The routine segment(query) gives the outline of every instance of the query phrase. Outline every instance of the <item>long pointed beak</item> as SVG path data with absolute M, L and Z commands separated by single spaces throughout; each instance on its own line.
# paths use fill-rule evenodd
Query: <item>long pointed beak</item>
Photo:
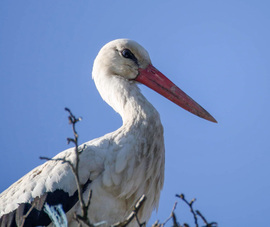
M 210 121 L 213 122 L 217 123 L 217 121 L 203 108 L 179 88 L 164 75 L 158 70 L 153 66 L 150 63 L 147 68 L 143 69 L 139 69 L 139 74 L 135 80 L 147 86 L 173 102 L 184 109 L 200 117 Z

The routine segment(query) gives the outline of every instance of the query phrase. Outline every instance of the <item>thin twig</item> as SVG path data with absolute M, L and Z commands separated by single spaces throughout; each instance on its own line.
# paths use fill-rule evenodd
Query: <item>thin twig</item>
M 146 222 L 141 223 L 138 216 L 138 214 L 136 211 L 135 216 L 136 220 L 139 227 L 142 227 L 146 226 Z
M 87 214 L 88 208 L 83 199 L 82 185 L 79 181 L 79 161 L 80 163 L 78 144 L 78 135 L 76 129 L 76 123 L 82 120 L 80 119 L 82 118 L 76 118 L 68 108 L 65 108 L 66 111 L 69 112 L 69 117 L 68 117 L 70 125 L 71 123 L 72 125 L 73 132 L 74 136 L 74 140 L 73 138 L 69 138 L 67 139 L 68 143 L 73 142 L 75 146 L 76 160 L 75 168 L 73 165 L 72 169 L 74 169 L 73 173 L 74 173 L 76 177 L 75 177 L 77 185 L 78 190 L 78 194 L 81 210 L 82 213 L 81 218 L 86 220 L 88 219 Z
M 79 224 L 81 227 L 81 222 L 90 227 L 93 227 L 94 225 L 90 223 L 89 219 L 88 218 L 88 210 L 89 208 L 92 195 L 92 191 L 90 189 L 88 197 L 87 202 L 84 201 L 83 196 L 83 185 L 80 183 L 79 172 L 80 155 L 84 150 L 86 146 L 85 146 L 80 150 L 79 151 L 78 138 L 78 134 L 76 130 L 76 123 L 82 120 L 82 117 L 76 118 L 68 108 L 64 108 L 69 114 L 69 123 L 72 124 L 72 128 L 74 136 L 74 138 L 67 138 L 67 140 L 68 144 L 72 142 L 75 146 L 75 150 L 74 148 L 76 160 L 75 159 L 75 164 L 74 164 L 70 161 L 64 158 L 55 158 L 55 159 L 44 157 L 40 157 L 40 159 L 42 159 L 50 161 L 62 161 L 62 163 L 67 163 L 70 167 L 74 175 L 77 187 L 78 193 L 78 197 L 80 205 L 81 211 L 81 215 L 75 214 L 74 213 L 74 218 Z
M 197 216 L 193 208 L 193 204 L 196 200 L 195 198 L 193 199 L 189 202 L 186 200 L 184 194 L 179 194 L 181 195 L 176 195 L 176 197 L 178 197 L 182 199 L 190 208 L 191 213 L 192 213 L 194 218 L 195 226 L 198 227 L 198 221 Z
M 217 222 L 214 222 L 208 223 L 206 219 L 201 213 L 199 210 L 196 210 L 197 215 L 200 216 L 203 221 L 206 225 L 205 227 L 212 227 L 217 226 Z
M 208 223 L 205 217 L 201 214 L 199 210 L 196 210 L 197 215 L 200 216 L 205 224 L 209 224 Z
M 34 208 L 35 206 L 35 201 L 34 201 L 31 206 L 30 208 L 25 215 L 23 215 L 22 219 L 22 223 L 21 223 L 20 227 L 23 227 L 26 219 Z
M 154 224 L 153 223 L 151 227 L 160 227 L 162 225 L 159 224 L 159 220 L 156 220 Z
M 115 223 L 116 224 L 111 225 L 111 227 L 124 227 L 128 225 L 128 224 L 135 218 L 133 217 L 138 218 L 139 217 L 136 217 L 145 200 L 146 200 L 146 196 L 144 195 L 142 195 L 139 199 L 135 206 L 134 207 L 133 211 L 130 214 L 124 221 Z M 137 222 L 139 226 L 145 226 L 145 223 L 140 223 L 138 219 L 137 220 Z
M 179 226 L 178 225 L 175 215 L 174 211 L 175 211 L 177 204 L 177 202 L 175 202 L 175 203 L 172 210 L 170 216 L 163 222 L 165 223 L 163 223 L 159 226 L 164 227 L 165 226 L 167 222 L 171 219 L 173 219 L 173 226 L 175 227 Z
M 181 195 L 176 195 L 176 197 L 181 198 L 190 208 L 191 213 L 193 214 L 194 220 L 196 227 L 200 226 L 198 225 L 198 221 L 197 214 L 203 221 L 205 225 L 206 223 L 206 226 L 204 227 L 216 227 L 218 225 L 217 222 L 214 222 L 208 223 L 205 217 L 201 214 L 199 210 L 194 211 L 193 206 L 193 205 L 196 200 L 195 198 L 193 199 L 189 202 L 186 200 L 184 194 L 179 194 Z M 189 227 L 189 225 L 185 223 L 183 226 L 185 227 Z
M 53 161 L 62 161 L 62 164 L 67 163 L 70 167 L 74 167 L 72 163 L 68 160 L 67 160 L 64 158 L 57 158 L 53 159 L 55 158 L 50 158 L 42 156 L 38 157 L 42 160 Z M 74 170 L 75 172 L 75 169 Z

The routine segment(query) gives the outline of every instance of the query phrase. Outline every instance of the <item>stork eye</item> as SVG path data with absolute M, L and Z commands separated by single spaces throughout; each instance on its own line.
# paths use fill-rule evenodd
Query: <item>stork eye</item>
M 125 49 L 121 52 L 123 57 L 132 59 L 134 56 L 132 52 L 128 49 Z
M 138 65 L 138 61 L 134 54 L 128 49 L 124 49 L 121 53 L 124 58 L 128 58 L 132 60 Z

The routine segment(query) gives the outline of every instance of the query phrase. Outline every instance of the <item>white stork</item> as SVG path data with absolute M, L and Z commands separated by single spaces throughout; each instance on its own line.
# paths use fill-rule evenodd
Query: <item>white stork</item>
M 164 179 L 164 148 L 163 129 L 158 112 L 141 93 L 138 87 L 138 83 L 144 84 L 178 105 L 194 114 L 213 122 L 217 122 L 211 115 L 176 86 L 152 65 L 147 51 L 135 41 L 124 39 L 119 39 L 110 42 L 101 49 L 94 62 L 92 75 L 98 90 L 103 99 L 117 112 L 122 116 L 123 124 L 119 129 L 104 136 L 85 143 L 83 152 L 80 156 L 80 162 L 79 169 L 80 181 L 84 186 L 84 196 L 86 200 L 90 190 L 92 190 L 92 198 L 88 213 L 90 221 L 94 223 L 104 221 L 109 225 L 125 219 L 130 213 L 139 197 L 145 194 L 147 198 L 138 215 L 141 222 L 148 221 L 153 210 L 157 208 Z M 13 184 L 0 195 L 0 226 L 16 226 L 16 221 L 20 220 L 21 216 L 30 208 L 33 201 L 38 201 L 38 208 L 32 211 L 25 222 L 25 226 L 39 226 L 50 225 L 50 220 L 43 210 L 45 202 L 52 205 L 61 203 L 66 214 L 70 226 L 77 226 L 77 222 L 73 221 L 73 212 L 79 212 L 77 189 L 74 176 L 69 166 L 60 162 L 48 161 L 37 167 Z M 75 164 L 75 153 L 73 147 L 58 154 L 53 158 L 64 158 Z M 132 222 L 129 226 L 136 226 L 136 222 Z

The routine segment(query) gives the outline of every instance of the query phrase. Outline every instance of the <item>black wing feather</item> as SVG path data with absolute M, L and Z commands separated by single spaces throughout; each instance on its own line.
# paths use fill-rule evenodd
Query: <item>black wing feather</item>
M 20 204 L 18 208 L 15 210 L 2 216 L 0 219 L 0 227 L 16 227 L 21 225 L 24 216 L 32 206 L 34 202 L 35 206 L 26 218 L 23 226 L 25 227 L 42 226 L 46 226 L 50 224 L 51 220 L 48 215 L 44 211 L 44 207 L 45 203 L 51 206 L 62 204 L 63 209 L 66 214 L 78 201 L 78 190 L 71 196 L 66 192 L 60 189 L 58 189 L 53 192 L 48 192 L 44 194 L 40 197 L 36 197 L 32 203 L 24 203 Z M 86 189 L 91 182 L 89 179 L 83 186 L 83 193 Z

